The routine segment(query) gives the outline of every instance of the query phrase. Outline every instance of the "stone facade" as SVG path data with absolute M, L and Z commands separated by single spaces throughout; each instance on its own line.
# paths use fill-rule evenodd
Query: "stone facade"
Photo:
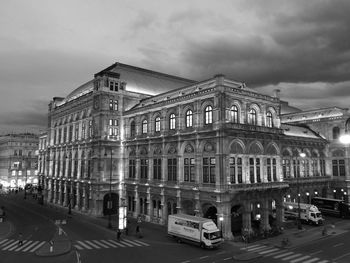
M 24 188 L 26 183 L 37 184 L 37 176 L 38 168 L 37 170 L 38 161 L 37 152 L 39 139 L 38 141 L 38 135 L 26 133 L 28 134 L 9 134 L 0 136 L 0 184 L 9 189 L 18 189 L 19 187 Z
M 282 201 L 289 196 L 288 189 L 301 181 L 306 185 L 311 185 L 321 191 L 328 179 L 325 154 L 327 141 L 308 128 L 280 123 L 281 103 L 278 97 L 260 94 L 240 83 L 219 75 L 205 81 L 197 82 L 117 63 L 96 74 L 93 80 L 78 88 L 65 98 L 54 98 L 49 107 L 49 126 L 47 134 L 41 138 L 47 144 L 40 152 L 42 162 L 40 166 L 41 183 L 46 191 L 46 200 L 61 206 L 70 206 L 76 211 L 97 215 L 115 213 L 118 207 L 126 205 L 129 216 L 160 224 L 166 224 L 168 214 L 181 213 L 199 215 L 213 219 L 223 231 L 225 237 L 229 238 L 243 229 L 249 231 L 263 231 L 283 223 Z M 132 86 L 144 91 L 149 87 L 149 95 L 130 90 Z M 303 159 L 300 153 L 307 154 Z

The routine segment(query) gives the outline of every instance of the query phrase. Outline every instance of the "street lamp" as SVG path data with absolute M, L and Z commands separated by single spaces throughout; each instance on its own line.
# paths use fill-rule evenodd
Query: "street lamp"
M 219 218 L 220 224 L 221 234 L 223 231 L 223 222 L 224 218 L 222 214 Z
M 301 216 L 300 199 L 300 184 L 299 182 L 300 172 L 299 175 L 297 173 L 297 188 L 298 198 L 297 196 L 298 204 L 298 219 L 297 226 L 300 231 L 302 229 L 301 222 Z M 307 155 L 303 152 L 302 151 L 299 155 L 301 158 L 305 158 L 306 156 Z M 303 164 L 304 166 L 304 163 Z M 304 168 L 305 170 L 305 167 Z
M 112 228 L 111 218 L 112 206 L 112 149 L 110 149 L 110 170 L 109 187 L 109 198 L 107 202 L 108 216 L 108 223 L 107 227 L 110 228 Z M 105 157 L 107 157 L 107 152 L 105 152 Z
M 24 173 L 25 171 L 25 175 L 24 190 L 24 199 L 26 199 L 26 191 L 27 177 L 27 164 L 25 159 L 23 159 L 24 169 L 25 169 Z

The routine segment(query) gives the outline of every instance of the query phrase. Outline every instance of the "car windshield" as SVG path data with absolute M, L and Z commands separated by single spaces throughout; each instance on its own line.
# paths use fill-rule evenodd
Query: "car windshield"
M 221 232 L 219 231 L 215 231 L 217 232 L 209 233 L 209 239 L 212 240 L 219 238 L 221 238 Z

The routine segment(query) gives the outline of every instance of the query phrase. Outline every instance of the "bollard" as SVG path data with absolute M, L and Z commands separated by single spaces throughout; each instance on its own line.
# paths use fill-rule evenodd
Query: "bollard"
M 53 243 L 54 243 L 52 239 L 49 243 L 50 245 L 50 253 L 54 252 L 53 251 Z

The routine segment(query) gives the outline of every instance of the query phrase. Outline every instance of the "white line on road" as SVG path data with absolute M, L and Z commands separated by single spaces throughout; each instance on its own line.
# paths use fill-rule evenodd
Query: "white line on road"
M 276 258 L 282 258 L 280 257 L 286 256 L 294 253 L 292 252 L 286 252 L 288 253 L 284 253 L 274 257 L 274 258 L 278 259 Z
M 13 251 L 19 251 L 27 247 L 33 243 L 31 242 L 39 242 L 37 241 L 29 241 L 25 242 L 22 246 L 16 247 L 18 248 Z
M 282 258 L 283 261 L 289 260 L 297 257 L 302 256 L 302 254 L 298 254 L 300 253 L 289 256 L 285 258 Z
M 272 252 L 278 251 L 280 249 L 276 248 L 274 248 L 260 252 L 257 253 L 261 254 L 266 254 Z
M 79 242 L 79 244 L 87 249 L 92 249 L 92 248 L 81 241 L 77 241 L 78 244 Z
M 39 243 L 41 241 L 34 241 L 34 242 L 22 250 L 22 252 L 25 252 L 31 248 Z
M 305 256 L 291 261 L 289 262 L 291 263 L 295 263 L 303 260 L 308 259 L 311 257 L 309 256 Z
M 217 253 L 215 254 L 218 255 L 226 253 L 226 251 L 222 251 Z
M 223 259 L 224 261 L 232 259 L 232 257 L 227 258 Z
M 311 257 L 311 255 L 315 255 L 320 253 L 324 251 L 322 250 L 320 250 L 309 254 Z
M 1 241 L 0 240 L 0 245 L 8 240 L 9 239 L 5 239 Z
M 97 240 L 92 240 L 92 242 L 94 242 L 96 244 L 105 248 L 109 248 L 109 247 L 105 245 L 106 244 L 100 242 Z
M 333 261 L 337 261 L 337 260 L 347 256 L 350 255 L 350 253 L 347 253 L 343 255 L 333 259 Z
M 344 243 L 339 243 L 335 245 L 332 247 L 336 247 L 344 245 Z
M 110 247 L 117 248 L 117 246 L 105 240 L 101 240 L 99 241 L 109 246 Z
M 202 259 L 210 257 L 208 256 L 204 256 L 202 257 L 198 258 L 201 259 Z
M 136 242 L 141 244 L 145 246 L 150 246 L 150 245 L 141 241 L 135 239 L 135 240 L 132 241 L 135 242 Z
M 186 261 L 180 262 L 183 263 L 187 263 L 192 262 L 188 260 Z
M 28 252 L 33 252 L 37 250 L 38 249 L 43 246 L 44 243 L 45 245 L 45 241 L 43 241 L 40 243 Z
M 86 243 L 91 246 L 97 249 L 100 249 L 100 247 L 96 245 L 92 242 L 87 240 L 85 240 L 85 244 Z
M 319 260 L 319 258 L 312 258 L 312 259 L 302 262 L 305 263 L 311 263 L 315 261 Z

